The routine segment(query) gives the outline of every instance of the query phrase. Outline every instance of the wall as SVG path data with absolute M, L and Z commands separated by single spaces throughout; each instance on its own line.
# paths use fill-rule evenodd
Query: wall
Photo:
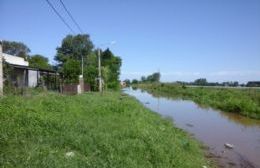
M 37 78 L 37 74 L 38 72 L 33 70 L 29 70 L 28 73 L 28 86 L 31 87 L 36 87 L 38 82 Z

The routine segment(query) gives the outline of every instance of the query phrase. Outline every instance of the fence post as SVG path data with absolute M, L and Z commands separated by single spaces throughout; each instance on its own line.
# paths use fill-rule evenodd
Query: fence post
M 78 94 L 83 93 L 84 93 L 84 80 L 83 75 L 79 75 L 79 90 Z

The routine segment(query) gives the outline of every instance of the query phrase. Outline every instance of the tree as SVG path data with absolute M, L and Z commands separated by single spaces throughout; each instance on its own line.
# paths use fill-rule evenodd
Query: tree
M 84 69 L 84 82 L 89 83 L 92 89 L 96 90 L 97 86 L 98 68 L 97 50 L 93 50 L 93 45 L 88 35 L 77 35 L 76 36 L 70 35 L 66 36 L 63 40 L 61 46 L 57 48 L 57 53 L 55 59 L 58 63 L 57 68 L 59 71 L 64 73 L 64 77 L 66 81 L 75 81 L 79 79 L 75 77 L 79 74 L 80 76 L 82 56 L 84 61 L 83 63 Z M 101 60 L 102 66 L 101 64 L 102 77 L 106 88 L 119 89 L 120 85 L 119 81 L 120 69 L 122 62 L 121 58 L 116 56 L 108 49 L 101 53 Z M 68 74 L 71 73 L 72 75 Z
M 85 34 L 74 35 L 67 35 L 63 40 L 61 46 L 57 48 L 57 53 L 55 57 L 55 59 L 58 63 L 57 67 L 60 72 L 64 73 L 64 77 L 66 82 L 70 82 L 74 83 L 78 81 L 78 77 L 81 73 L 81 64 L 82 58 L 83 56 L 84 64 L 84 68 L 86 65 L 86 60 L 88 60 L 88 55 L 93 52 L 92 51 L 93 47 L 94 47 L 92 42 L 90 39 L 89 35 Z M 89 74 L 89 72 L 84 70 L 84 74 Z M 93 71 L 93 68 L 90 68 L 89 71 Z
M 206 78 L 199 78 L 201 79 L 196 79 L 194 82 L 195 86 L 196 85 L 204 86 L 207 85 L 208 82 L 207 82 Z
M 97 89 L 97 79 L 96 81 L 98 73 L 97 72 L 97 68 L 95 66 L 91 65 L 92 66 L 88 66 L 84 68 L 84 82 L 89 84 L 91 88 L 91 90 L 92 90 L 96 91 Z
M 119 86 L 119 81 L 120 69 L 122 62 L 121 58 L 116 56 L 108 49 L 107 49 L 102 53 L 101 57 L 102 61 L 101 61 L 103 69 L 106 69 L 105 73 L 101 73 L 104 75 L 102 76 L 105 81 L 106 86 L 111 89 L 119 89 L 120 85 Z
M 111 63 L 111 61 L 114 56 L 112 52 L 111 52 L 109 48 L 106 49 L 106 50 L 102 52 L 101 56 L 102 60 L 102 66 L 109 66 Z
M 104 88 L 106 89 L 112 87 L 107 85 L 110 85 L 109 80 L 109 76 L 111 72 L 110 71 L 109 67 L 107 66 L 102 66 L 101 69 L 102 79 L 104 82 Z
M 154 73 L 152 75 L 148 75 L 146 79 L 146 81 L 153 82 L 159 82 L 160 80 L 160 73 L 158 72 Z
M 86 60 L 83 61 L 85 61 L 84 72 L 84 80 L 86 84 L 87 82 L 90 86 L 92 91 L 93 90 L 96 91 L 98 89 L 97 84 L 97 80 L 96 80 L 98 76 L 97 60 L 97 56 L 95 52 L 91 52 L 93 53 L 90 53 Z
M 7 54 L 18 56 L 23 58 L 27 60 L 28 54 L 30 51 L 30 50 L 24 43 L 20 42 L 10 41 L 6 41 L 4 40 L 2 44 L 3 44 L 3 52 Z
M 67 35 L 63 40 L 61 45 L 62 46 L 57 48 L 57 53 L 55 57 L 55 59 L 59 64 L 60 68 L 68 59 L 78 60 L 76 61 L 81 61 L 82 57 L 83 57 L 84 60 L 86 60 L 88 55 L 92 52 L 94 46 L 91 40 L 90 39 L 89 35 L 85 34 L 80 34 L 75 36 L 71 35 Z
M 126 79 L 122 82 L 125 82 L 126 86 L 130 86 L 131 82 L 129 79 Z
M 141 77 L 141 82 L 146 82 L 146 77 L 144 76 Z
M 81 73 L 80 66 L 80 62 L 76 60 L 72 59 L 70 59 L 66 61 L 63 66 L 63 73 L 65 80 L 66 83 L 78 83 L 79 77 L 80 71 Z
M 48 58 L 45 57 L 41 55 L 36 54 L 38 55 L 33 55 L 29 57 L 28 62 L 29 60 L 29 66 L 35 68 L 47 69 L 51 69 L 51 66 L 48 62 Z
M 133 79 L 132 82 L 132 84 L 138 84 L 139 83 L 137 79 Z
M 153 82 L 159 82 L 160 80 L 161 75 L 159 74 L 161 73 L 157 72 L 152 74 L 153 78 Z

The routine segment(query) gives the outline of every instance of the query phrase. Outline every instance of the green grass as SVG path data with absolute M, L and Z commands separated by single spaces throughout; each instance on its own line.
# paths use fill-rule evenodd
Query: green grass
M 107 92 L 102 96 L 97 93 L 91 93 L 75 96 L 65 96 L 52 93 L 43 93 L 25 97 L 15 96 L 10 96 L 0 99 L 0 167 L 53 167 L 57 168 L 62 167 L 116 167 L 125 168 L 130 167 L 134 168 L 139 167 L 156 167 L 200 168 L 204 165 L 209 166 L 209 161 L 204 158 L 204 154 L 200 144 L 184 132 L 173 125 L 172 121 L 162 118 L 157 114 L 150 111 L 133 98 L 122 94 L 118 92 Z M 73 157 L 66 157 L 65 154 L 72 151 L 76 155 Z
M 144 89 L 154 94 L 175 98 L 189 99 L 201 105 L 209 106 L 227 112 L 231 112 L 239 114 L 248 117 L 256 119 L 260 119 L 260 89 L 246 89 L 224 88 L 200 87 L 189 87 L 173 84 L 169 84 L 164 83 L 160 84 L 139 84 L 137 87 Z

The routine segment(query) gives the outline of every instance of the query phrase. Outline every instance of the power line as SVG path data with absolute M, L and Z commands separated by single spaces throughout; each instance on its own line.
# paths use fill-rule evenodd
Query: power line
M 77 27 L 82 34 L 83 32 L 81 28 L 74 18 L 71 13 L 66 7 L 62 0 L 60 0 L 60 2 L 67 13 L 70 17 L 71 19 Z
M 47 0 L 46 1 L 48 4 L 59 17 L 62 21 L 70 30 L 74 35 L 75 33 L 74 31 L 70 26 L 65 20 L 59 13 L 55 8 L 50 2 L 51 1 Z

